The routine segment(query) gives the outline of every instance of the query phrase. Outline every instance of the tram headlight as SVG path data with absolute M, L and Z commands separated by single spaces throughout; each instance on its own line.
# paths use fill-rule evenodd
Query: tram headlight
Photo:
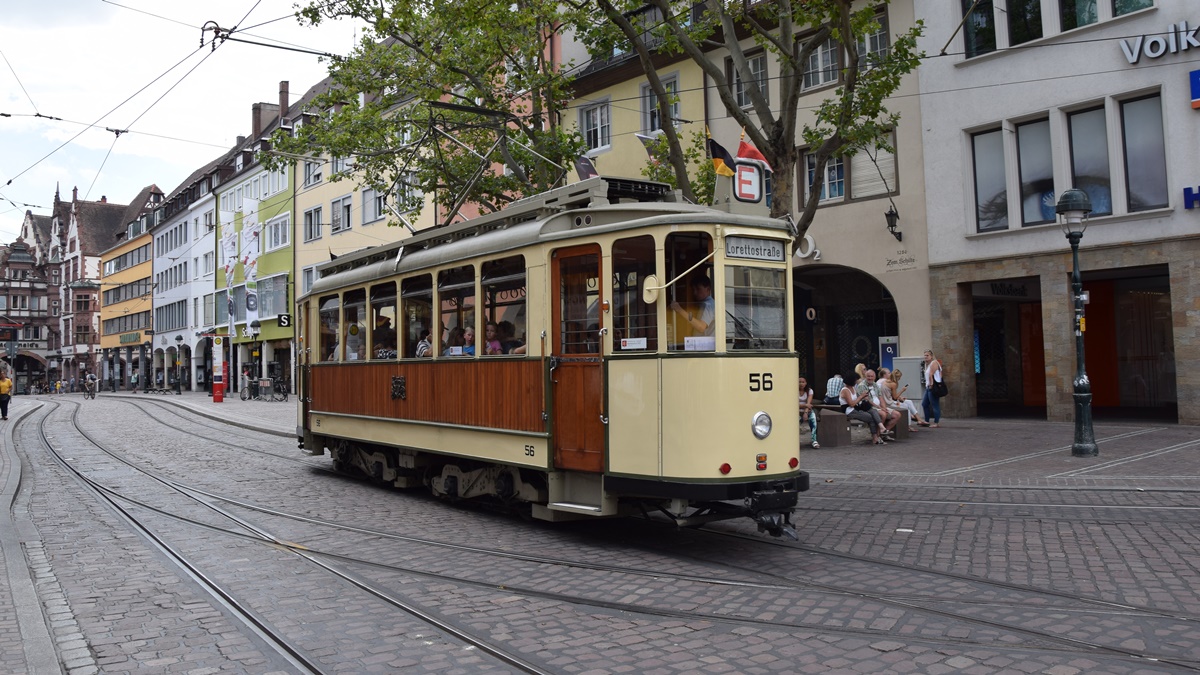
M 752 423 L 752 431 L 756 438 L 761 440 L 767 438 L 770 434 L 772 430 L 772 421 L 770 416 L 766 412 L 760 411 L 753 416 Z

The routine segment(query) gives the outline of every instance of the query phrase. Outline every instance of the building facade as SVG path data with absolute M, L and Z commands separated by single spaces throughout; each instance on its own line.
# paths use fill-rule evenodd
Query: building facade
M 929 226 L 933 345 L 944 362 L 953 393 L 943 402 L 948 415 L 1025 414 L 1063 421 L 1073 419 L 1076 339 L 1071 281 L 1072 254 L 1055 214 L 1056 199 L 1067 189 L 1078 188 L 1088 194 L 1092 208 L 1079 252 L 1086 306 L 1082 335 L 1095 416 L 1200 422 L 1200 411 L 1179 404 L 1200 394 L 1200 381 L 1178 366 L 1200 355 L 1200 315 L 1195 311 L 1197 231 L 1200 220 L 1200 164 L 1194 151 L 1200 138 L 1200 75 L 1194 56 L 1200 53 L 1200 6 L 1163 0 L 1101 0 L 1015 4 L 986 1 L 973 4 L 917 0 L 918 14 L 926 20 L 926 52 L 935 53 L 949 40 L 946 57 L 925 60 L 920 73 Z
M 98 375 L 101 379 L 101 386 L 110 390 L 128 390 L 134 386 L 133 373 L 144 370 L 147 351 L 143 343 L 152 335 L 153 283 L 151 276 L 151 261 L 152 245 L 150 231 L 156 221 L 163 194 L 154 184 L 141 191 L 125 211 L 122 228 L 112 233 L 118 243 L 101 254 L 102 275 L 100 301 L 102 365 Z
M 834 373 L 846 373 L 858 363 L 890 365 L 895 356 L 920 356 L 932 338 L 925 209 L 921 109 L 916 96 L 919 87 L 916 73 L 903 77 L 898 91 L 885 105 L 901 119 L 887 139 L 894 151 L 874 150 L 832 158 L 817 183 L 821 197 L 817 214 L 793 258 L 796 347 L 802 361 L 801 372 L 817 386 Z M 627 52 L 585 69 L 575 84 L 577 97 L 565 119 L 577 125 L 601 174 L 636 177 L 649 160 L 637 135 L 652 136 L 661 133 L 661 121 L 650 86 L 636 56 Z M 690 59 L 661 57 L 656 66 L 665 85 L 678 96 L 671 116 L 686 148 L 693 133 L 709 129 L 713 138 L 734 155 L 742 136 L 736 121 L 728 114 L 713 83 Z M 804 70 L 798 129 L 811 120 L 817 104 L 836 95 L 845 82 L 845 55 L 833 41 L 824 42 Z M 909 30 L 917 21 L 911 0 L 897 0 L 877 9 L 878 29 L 859 45 L 864 64 L 871 58 L 886 58 L 894 35 Z M 748 36 L 740 43 L 768 103 L 778 110 L 780 66 Z M 708 51 L 708 60 L 724 73 L 739 103 L 749 109 L 752 104 L 725 48 Z M 796 214 L 815 178 L 808 149 L 802 145 L 794 179 L 796 188 L 791 209 Z M 886 212 L 898 213 L 897 236 L 888 230 Z M 578 60 L 583 52 L 568 42 L 564 56 Z M 864 1 L 855 8 L 871 7 Z

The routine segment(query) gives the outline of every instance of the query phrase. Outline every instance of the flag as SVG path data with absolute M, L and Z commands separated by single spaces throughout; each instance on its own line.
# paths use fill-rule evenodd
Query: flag
M 728 151 L 719 144 L 713 139 L 710 136 L 707 140 L 708 150 L 712 160 L 715 172 L 719 175 L 726 176 L 734 176 L 734 172 L 732 168 L 733 160 Z
M 580 179 L 583 180 L 590 178 L 599 176 L 598 172 L 591 159 L 586 156 L 580 156 L 575 159 L 575 167 Z
M 766 159 L 758 149 L 752 144 L 742 140 L 739 144 L 737 155 L 738 159 L 747 159 L 762 162 L 768 171 L 772 170 Z
M 660 160 L 656 152 L 657 139 L 655 137 L 644 135 L 636 132 L 635 135 L 642 143 L 652 163 L 659 164 Z

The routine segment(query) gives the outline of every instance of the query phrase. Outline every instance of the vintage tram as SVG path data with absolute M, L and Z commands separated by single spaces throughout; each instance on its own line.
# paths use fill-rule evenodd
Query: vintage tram
M 636 180 L 595 177 L 517 202 L 499 212 L 415 234 L 406 240 L 345 255 L 323 265 L 309 292 L 299 299 L 299 440 L 306 453 L 331 455 L 335 470 L 357 472 L 398 487 L 426 487 L 446 499 L 489 498 L 510 504 L 528 504 L 535 518 L 557 521 L 659 510 L 685 527 L 724 518 L 751 517 L 771 535 L 793 534 L 789 517 L 809 478 L 799 467 L 799 425 L 796 409 L 798 360 L 792 349 L 790 224 L 765 217 L 683 203 L 668 185 Z

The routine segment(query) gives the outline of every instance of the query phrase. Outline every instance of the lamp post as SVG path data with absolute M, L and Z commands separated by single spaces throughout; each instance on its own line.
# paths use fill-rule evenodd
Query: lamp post
M 143 372 L 141 376 L 143 381 L 143 393 L 147 394 L 150 393 L 150 382 L 153 377 L 152 367 L 152 363 L 148 363 L 152 360 L 152 342 L 148 341 L 142 343 L 145 351 L 141 366 Z
M 1085 370 L 1084 339 L 1083 334 L 1086 328 L 1084 313 L 1084 299 L 1079 265 L 1078 248 L 1087 224 L 1087 215 L 1093 210 L 1088 195 L 1080 189 L 1074 188 L 1065 191 L 1057 202 L 1056 211 L 1062 218 L 1060 226 L 1071 246 L 1073 259 L 1072 292 L 1074 303 L 1074 327 L 1077 367 L 1074 382 L 1075 429 L 1072 456 L 1085 457 L 1098 455 L 1098 447 L 1095 441 L 1092 420 L 1090 383 Z
M 175 339 L 177 347 L 175 365 L 175 395 L 181 395 L 181 375 L 180 371 L 181 361 L 181 349 L 184 339 L 182 335 L 177 335 Z

